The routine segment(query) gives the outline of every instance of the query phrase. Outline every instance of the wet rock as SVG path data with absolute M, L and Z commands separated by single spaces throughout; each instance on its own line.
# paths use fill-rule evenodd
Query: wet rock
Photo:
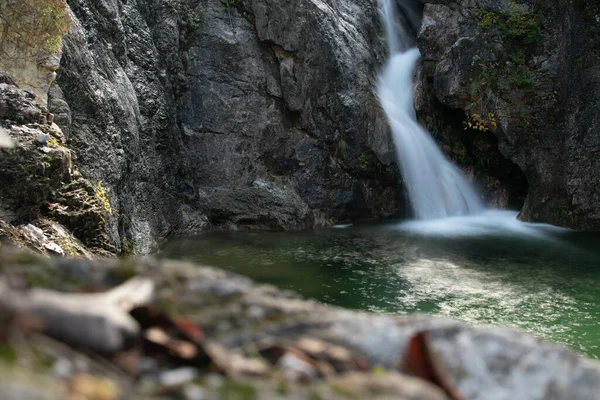
M 518 3 L 478 1 L 452 3 L 425 0 L 424 21 L 417 40 L 419 48 L 428 61 L 421 69 L 417 98 L 427 124 L 451 156 L 461 164 L 470 166 L 476 176 L 479 171 L 489 171 L 495 183 L 487 179 L 479 180 L 493 192 L 505 186 L 495 197 L 509 197 L 508 205 L 518 209 L 524 203 L 520 218 L 529 221 L 546 222 L 561 226 L 593 231 L 600 226 L 600 200 L 594 178 L 600 170 L 596 155 L 600 142 L 596 133 L 600 125 L 598 115 L 600 78 L 597 72 L 600 55 L 598 46 L 597 5 L 587 1 L 561 0 L 553 5 L 532 1 Z M 485 122 L 486 131 L 460 133 L 475 116 Z M 486 139 L 488 150 L 478 145 L 471 137 L 489 136 L 492 132 L 497 143 Z M 496 149 L 519 170 L 499 162 Z M 516 201 L 528 191 L 527 198 Z M 428 91 L 433 93 L 427 104 Z
M 111 215 L 113 211 L 108 199 L 108 195 L 101 184 L 95 186 L 89 181 L 81 177 L 74 176 L 71 181 L 60 186 L 48 200 L 44 211 L 51 217 L 69 229 L 83 244 L 99 253 L 114 253 L 115 249 L 109 236 L 106 218 Z
M 208 208 L 211 216 L 211 220 L 217 227 L 222 226 L 226 229 L 248 229 L 281 230 L 292 228 L 300 228 L 312 225 L 313 217 L 309 208 L 296 193 L 286 190 L 276 189 L 267 184 L 261 182 L 249 188 L 244 188 L 216 190 L 207 197 Z
M 65 99 L 63 92 L 57 84 L 53 84 L 50 88 L 48 95 L 48 110 L 52 113 L 54 122 L 61 127 L 67 140 L 69 138 L 72 118 L 71 115 L 71 111 L 69 106 Z

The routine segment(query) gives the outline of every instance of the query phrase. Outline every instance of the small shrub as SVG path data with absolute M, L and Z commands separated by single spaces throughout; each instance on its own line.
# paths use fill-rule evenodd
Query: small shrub
M 474 12 L 479 21 L 478 26 L 481 31 L 485 31 L 493 29 L 498 29 L 502 34 L 503 39 L 507 41 L 514 40 L 522 40 L 526 43 L 532 43 L 540 31 L 540 26 L 536 17 L 522 4 L 512 3 L 507 11 L 500 13 L 479 9 Z
M 471 129 L 477 131 L 486 132 L 490 130 L 490 128 L 496 128 L 497 124 L 494 113 L 488 113 L 484 118 L 479 114 L 473 114 L 464 122 L 465 126 L 465 130 Z
M 180 21 L 187 26 L 192 29 L 197 29 L 201 24 L 203 20 L 204 14 L 203 8 L 199 5 L 192 6 L 189 0 L 165 0 L 165 4 L 175 13 Z
M 500 15 L 494 12 L 482 10 L 483 9 L 479 9 L 474 12 L 479 19 L 478 28 L 483 31 L 491 29 L 495 27 L 499 24 L 500 20 Z
M 523 39 L 527 43 L 531 43 L 537 36 L 540 30 L 538 22 L 534 15 L 526 9 L 523 5 L 514 3 L 510 7 L 508 15 L 505 14 L 506 22 L 503 31 L 504 35 L 509 39 Z
M 95 191 L 96 196 L 98 199 L 100 205 L 105 212 L 109 214 L 112 214 L 112 210 L 108 197 L 108 192 L 106 188 L 104 188 L 103 183 L 102 181 L 99 181 L 96 186 Z
M 509 78 L 509 82 L 514 85 L 518 87 L 523 87 L 531 84 L 531 71 L 526 67 L 519 67 L 510 74 Z
M 368 168 L 369 162 L 367 156 L 368 155 L 364 152 L 360 154 L 359 159 L 359 165 L 360 169 L 364 171 L 365 170 Z
M 230 13 L 235 10 L 235 9 L 238 5 L 238 0 L 221 0 L 221 2 L 223 5 L 223 6 L 228 13 Z
M 346 159 L 348 155 L 348 151 L 349 147 L 347 143 L 344 139 L 342 139 L 338 142 L 337 147 L 336 155 L 342 159 Z
M 509 59 L 515 64 L 521 66 L 525 65 L 526 61 L 525 60 L 525 55 L 523 51 L 521 50 L 517 53 L 513 53 L 509 54 Z
M 20 0 L 18 1 L 0 1 L 0 61 L 10 59 L 37 58 L 54 54 L 60 52 L 62 41 L 62 35 L 66 34 L 71 24 L 72 20 L 65 0 Z

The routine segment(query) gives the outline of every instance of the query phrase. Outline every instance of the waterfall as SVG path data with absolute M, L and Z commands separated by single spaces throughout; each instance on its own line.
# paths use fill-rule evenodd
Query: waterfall
M 485 209 L 475 189 L 466 179 L 462 172 L 447 159 L 428 132 L 417 122 L 413 103 L 412 80 L 415 66 L 420 54 L 408 32 L 409 26 L 416 27 L 420 24 L 415 20 L 411 0 L 382 0 L 381 12 L 386 31 L 390 57 L 379 79 L 377 93 L 390 125 L 401 171 L 414 213 L 417 219 L 437 219 L 451 216 L 475 214 Z M 397 1 L 405 2 L 399 8 Z

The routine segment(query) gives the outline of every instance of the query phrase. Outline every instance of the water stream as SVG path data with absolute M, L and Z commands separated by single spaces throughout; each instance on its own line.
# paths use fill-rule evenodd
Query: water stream
M 381 12 L 387 30 L 390 58 L 380 77 L 378 94 L 389 121 L 406 187 L 416 219 L 375 225 L 345 226 L 341 229 L 326 229 L 296 233 L 212 233 L 192 238 L 175 238 L 163 249 L 164 256 L 186 259 L 235 271 L 259 281 L 294 290 L 307 297 L 344 307 L 391 314 L 428 313 L 452 317 L 469 323 L 510 325 L 529 331 L 540 337 L 567 345 L 594 358 L 600 357 L 600 234 L 579 233 L 547 225 L 523 223 L 517 219 L 517 212 L 485 209 L 476 190 L 444 155 L 426 130 L 417 123 L 413 106 L 412 81 L 414 67 L 420 56 L 408 32 L 415 29 L 420 22 L 410 0 L 404 0 L 402 11 L 395 0 L 383 0 Z
M 404 11 L 405 24 L 399 22 L 399 10 L 395 0 L 384 0 L 381 6 L 381 13 L 386 29 L 390 57 L 380 77 L 377 90 L 380 101 L 388 119 L 396 148 L 399 163 L 412 208 L 417 219 L 422 220 L 438 219 L 458 215 L 469 215 L 482 212 L 484 207 L 475 188 L 468 182 L 460 170 L 447 159 L 428 132 L 417 123 L 413 103 L 413 74 L 416 62 L 420 57 L 419 51 L 414 46 L 405 26 L 410 20 L 413 26 L 415 17 Z

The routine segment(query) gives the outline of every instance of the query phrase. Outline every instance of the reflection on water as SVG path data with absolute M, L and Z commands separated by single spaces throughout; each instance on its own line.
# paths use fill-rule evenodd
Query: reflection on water
M 164 250 L 164 256 L 186 259 L 231 270 L 251 277 L 257 281 L 274 284 L 285 289 L 292 289 L 308 297 L 344 307 L 386 313 L 402 314 L 420 312 L 445 315 L 471 323 L 514 325 L 546 339 L 567 344 L 591 357 L 600 358 L 600 235 L 578 233 L 547 227 L 533 228 L 527 224 L 514 225 L 515 229 L 492 229 L 503 222 L 499 220 L 491 224 L 480 221 L 459 221 L 467 231 L 482 223 L 477 236 L 461 235 L 445 235 L 439 225 L 433 228 L 439 234 L 432 237 L 426 225 L 351 226 L 344 229 L 328 229 L 297 233 L 213 233 L 191 238 L 173 239 Z

